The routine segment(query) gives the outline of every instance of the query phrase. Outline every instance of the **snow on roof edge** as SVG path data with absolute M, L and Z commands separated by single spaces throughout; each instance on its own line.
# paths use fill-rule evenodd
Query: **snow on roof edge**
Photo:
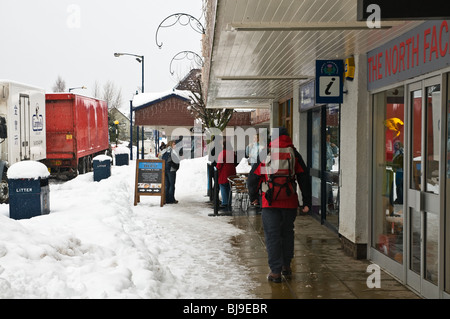
M 156 92 L 142 93 L 138 94 L 133 97 L 133 107 L 137 107 L 162 99 L 171 95 L 177 95 L 181 97 L 186 99 L 190 99 L 189 96 L 192 93 L 182 90 L 176 90 L 173 89 L 161 92 Z

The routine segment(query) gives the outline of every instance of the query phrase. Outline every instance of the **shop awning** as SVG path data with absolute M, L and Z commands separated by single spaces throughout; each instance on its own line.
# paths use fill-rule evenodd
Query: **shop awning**
M 205 66 L 203 72 L 203 80 L 207 90 L 207 107 L 212 108 L 268 108 L 271 103 L 281 100 L 292 93 L 294 83 L 303 83 L 315 77 L 315 59 L 345 59 L 355 54 L 364 54 L 418 25 L 424 21 L 395 21 L 381 22 L 381 29 L 370 29 L 364 21 L 357 21 L 357 0 L 351 0 L 306 0 L 302 1 L 282 0 L 219 0 L 208 1 L 206 31 L 203 41 L 203 53 L 205 57 Z

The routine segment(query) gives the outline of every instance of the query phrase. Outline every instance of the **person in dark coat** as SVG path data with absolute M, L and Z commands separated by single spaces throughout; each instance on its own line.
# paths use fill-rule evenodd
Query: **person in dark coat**
M 169 141 L 167 147 L 163 151 L 162 159 L 164 159 L 166 163 L 165 172 L 165 204 L 177 204 L 178 200 L 175 199 L 175 195 L 176 175 L 180 165 L 180 160 L 178 156 L 175 147 L 177 142 L 173 140 Z
M 266 197 L 264 192 L 262 192 L 262 218 L 268 256 L 268 261 L 270 272 L 267 280 L 280 283 L 283 275 L 288 279 L 292 272 L 291 267 L 291 261 L 294 255 L 294 223 L 299 205 L 298 195 L 295 189 L 287 198 L 280 199 L 274 198 L 270 202 Z M 272 140 L 268 147 L 269 153 L 275 146 L 279 148 L 293 148 L 296 157 L 295 166 L 295 171 L 296 181 L 300 187 L 302 193 L 303 203 L 303 212 L 307 213 L 310 209 L 312 201 L 311 194 L 311 187 L 308 170 L 300 154 L 296 151 L 291 139 L 288 134 L 286 129 L 282 128 L 279 131 L 279 136 Z M 264 158 L 252 166 L 252 169 L 249 174 L 248 185 L 250 200 L 253 203 L 257 203 L 261 185 L 269 179 L 265 172 L 265 168 Z

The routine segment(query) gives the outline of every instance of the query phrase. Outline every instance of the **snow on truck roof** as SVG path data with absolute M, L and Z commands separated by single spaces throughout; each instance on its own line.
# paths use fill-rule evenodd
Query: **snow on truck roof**
M 0 83 L 3 84 L 11 84 L 16 86 L 20 86 L 30 88 L 36 89 L 44 91 L 44 89 L 40 87 L 33 85 L 12 80 L 6 79 L 0 79 Z

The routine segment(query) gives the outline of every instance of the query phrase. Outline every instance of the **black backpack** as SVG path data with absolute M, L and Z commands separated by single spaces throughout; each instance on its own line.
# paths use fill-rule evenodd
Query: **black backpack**
M 166 164 L 165 165 L 167 171 L 170 168 L 175 168 L 175 170 L 178 170 L 179 166 L 179 163 L 175 163 L 172 159 L 172 153 L 173 149 L 169 149 L 171 150 L 167 150 L 162 156 L 161 159 L 165 161 Z

